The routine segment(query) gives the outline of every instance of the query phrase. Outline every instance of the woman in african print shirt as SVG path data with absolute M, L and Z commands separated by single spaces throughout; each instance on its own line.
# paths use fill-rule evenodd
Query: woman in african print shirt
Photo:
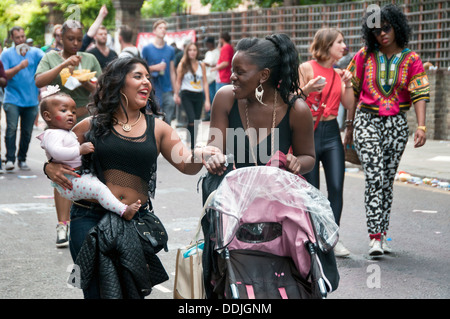
M 426 139 L 425 111 L 429 96 L 429 82 L 418 54 L 410 50 L 407 46 L 411 31 L 405 16 L 397 6 L 388 4 L 378 12 L 367 12 L 362 27 L 363 38 L 366 46 L 355 55 L 348 68 L 353 75 L 352 81 L 354 92 L 358 102 L 356 113 L 348 112 L 346 124 L 347 128 L 344 144 L 350 144 L 352 137 L 365 174 L 365 208 L 370 242 L 369 255 L 380 255 L 393 251 L 387 244 L 386 239 L 393 197 L 393 183 L 398 166 L 408 140 L 408 126 L 405 112 L 414 104 L 418 125 L 414 135 L 414 147 L 424 146 Z M 380 14 L 380 25 L 370 28 L 371 20 L 376 14 Z

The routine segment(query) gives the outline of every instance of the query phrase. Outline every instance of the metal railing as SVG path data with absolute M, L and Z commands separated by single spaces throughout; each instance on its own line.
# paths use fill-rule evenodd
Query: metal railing
M 337 27 L 344 33 L 346 43 L 351 53 L 357 52 L 362 45 L 361 36 L 361 20 L 367 7 L 372 4 L 384 5 L 387 1 L 367 1 L 301 6 L 284 7 L 250 10 L 242 12 L 231 12 L 211 13 L 207 15 L 187 15 L 173 16 L 166 19 L 169 31 L 179 31 L 193 28 L 197 33 L 197 40 L 201 41 L 206 36 L 213 36 L 218 40 L 220 32 L 227 31 L 231 35 L 233 44 L 243 37 L 262 37 L 275 33 L 287 33 L 296 45 L 302 61 L 310 60 L 309 47 L 316 31 L 323 27 Z M 450 68 L 450 0 L 405 0 L 398 4 L 404 11 L 407 16 L 413 32 L 408 46 L 420 55 L 424 62 L 428 61 L 440 68 Z M 140 31 L 150 33 L 155 19 L 142 19 Z

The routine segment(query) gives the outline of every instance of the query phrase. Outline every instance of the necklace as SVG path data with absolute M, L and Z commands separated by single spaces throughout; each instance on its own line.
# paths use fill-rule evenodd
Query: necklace
M 272 123 L 271 134 L 271 157 L 273 156 L 274 152 L 274 134 L 276 119 L 276 114 L 277 96 L 277 92 L 275 89 L 275 93 L 273 107 Z M 245 106 L 246 125 L 247 125 L 246 133 L 248 137 L 249 141 L 249 145 L 251 152 L 252 157 L 256 167 L 257 165 L 258 167 L 256 157 L 254 151 L 251 141 L 250 135 L 248 131 L 250 127 L 249 123 L 248 110 L 248 100 Z M 257 142 L 255 145 L 256 146 Z
M 133 126 L 135 126 L 139 121 L 141 117 L 142 113 L 143 112 L 139 112 L 139 116 L 135 123 L 131 124 L 125 123 L 121 123 L 123 122 L 118 121 L 118 124 L 122 126 L 123 131 L 128 132 L 130 132 Z

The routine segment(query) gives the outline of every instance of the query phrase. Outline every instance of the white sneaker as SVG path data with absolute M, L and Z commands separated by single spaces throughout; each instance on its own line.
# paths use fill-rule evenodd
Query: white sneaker
M 56 243 L 56 247 L 61 248 L 66 247 L 69 245 L 68 236 L 68 225 L 63 225 L 65 224 L 58 223 L 56 227 L 57 236 Z
M 32 170 L 30 168 L 25 161 L 20 161 L 19 160 L 18 165 L 20 169 L 20 170 L 24 171 L 28 171 Z
M 15 167 L 14 163 L 11 161 L 7 161 L 5 165 L 6 172 L 7 171 L 12 171 Z
M 385 254 L 384 253 L 382 246 L 381 240 L 378 240 L 374 238 L 374 239 L 371 240 L 370 244 L 369 255 L 373 256 L 377 256 Z
M 383 235 L 382 238 L 382 248 L 385 254 L 386 253 L 391 253 L 393 252 L 392 248 L 388 245 L 386 237 L 386 235 Z
M 346 248 L 340 240 L 339 240 L 335 246 L 333 250 L 336 257 L 346 257 L 350 255 L 350 251 Z

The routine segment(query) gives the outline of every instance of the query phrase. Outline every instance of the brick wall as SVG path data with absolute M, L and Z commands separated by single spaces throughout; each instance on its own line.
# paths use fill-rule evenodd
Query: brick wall
M 437 70 L 428 70 L 427 72 L 429 79 L 431 88 L 430 93 L 430 101 L 427 105 L 426 114 L 427 138 L 437 140 L 450 140 L 450 71 L 439 69 Z M 408 121 L 410 134 L 414 133 L 417 127 L 417 122 L 414 108 L 413 105 L 408 113 Z

